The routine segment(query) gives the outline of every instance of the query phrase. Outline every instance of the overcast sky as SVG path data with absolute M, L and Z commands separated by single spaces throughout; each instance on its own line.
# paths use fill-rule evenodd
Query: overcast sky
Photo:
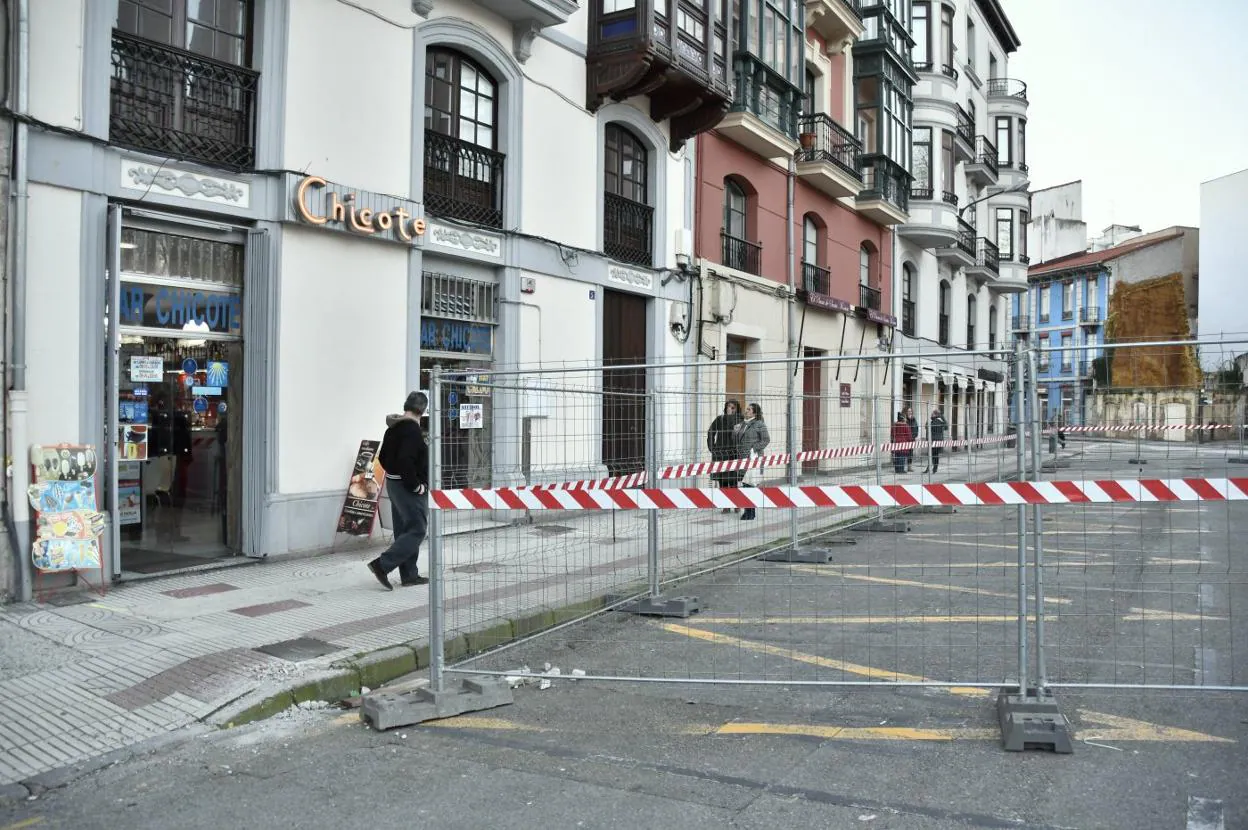
M 1243 44 L 1248 27 L 1248 0 L 1002 0 L 1023 45 L 1010 59 L 1009 74 L 1029 84 L 1028 159 L 1033 190 L 1081 178 L 1084 184 L 1084 217 L 1092 237 L 1111 223 L 1142 226 L 1146 232 L 1177 224 L 1199 225 L 1199 183 L 1248 168 L 1248 51 Z

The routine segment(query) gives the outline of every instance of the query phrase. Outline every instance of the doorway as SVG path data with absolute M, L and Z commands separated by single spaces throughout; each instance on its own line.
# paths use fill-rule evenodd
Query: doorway
M 122 371 L 116 392 L 118 409 L 118 522 L 120 542 L 120 566 L 123 573 L 150 574 L 207 564 L 241 550 L 242 441 L 241 342 L 196 340 L 184 337 L 122 335 L 120 353 Z
M 475 487 L 490 487 L 492 483 L 492 446 L 493 420 L 491 387 L 476 383 L 476 373 L 491 368 L 488 356 L 483 359 L 467 360 L 438 356 L 422 358 L 420 377 L 421 389 L 428 391 L 430 387 L 430 369 L 435 363 L 441 367 L 442 377 L 440 401 L 441 425 L 441 488 L 448 489 Z M 420 422 L 428 440 L 429 423 L 427 414 Z
M 644 296 L 605 290 L 603 300 L 603 353 L 601 445 L 602 458 L 610 476 L 624 475 L 645 470 L 646 424 L 646 371 L 637 369 L 613 370 L 606 367 L 644 364 L 648 362 L 647 339 L 647 317 L 648 299 Z
M 823 364 L 817 360 L 825 353 L 815 349 L 807 348 L 803 351 L 806 359 L 803 364 L 802 431 L 802 451 L 811 451 L 819 449 L 822 432 L 823 390 Z M 807 460 L 802 463 L 803 472 L 814 472 L 818 470 L 819 462 L 815 460 Z
M 726 361 L 725 372 L 725 395 L 727 399 L 738 401 L 743 409 L 746 404 L 747 366 L 742 361 L 746 360 L 747 354 L 747 339 L 730 335 L 726 337 L 725 356 Z

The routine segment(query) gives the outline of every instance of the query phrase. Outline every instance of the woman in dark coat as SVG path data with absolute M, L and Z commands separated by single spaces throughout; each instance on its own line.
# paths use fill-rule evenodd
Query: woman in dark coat
M 712 461 L 729 461 L 739 458 L 739 446 L 734 430 L 743 420 L 739 401 L 730 399 L 726 402 L 722 413 L 714 419 L 707 433 L 707 445 Z M 731 470 L 711 474 L 711 479 L 719 484 L 719 488 L 737 488 L 745 474 L 743 470 Z M 727 513 L 735 512 L 730 508 L 724 508 L 722 512 Z

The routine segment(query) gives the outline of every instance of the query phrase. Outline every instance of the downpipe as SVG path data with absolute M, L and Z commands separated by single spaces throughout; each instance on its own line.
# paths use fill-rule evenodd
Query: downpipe
M 795 201 L 796 155 L 790 153 L 786 176 L 787 188 L 786 211 L 786 259 L 787 281 L 789 291 L 787 299 L 787 322 L 788 356 L 791 362 L 786 368 L 787 410 L 787 440 L 789 457 L 788 470 L 788 485 L 797 486 L 797 426 L 795 378 L 798 368 L 798 345 L 795 334 L 796 318 L 796 260 L 794 224 L 795 220 Z M 799 547 L 798 518 L 796 508 L 789 508 L 789 531 L 791 547 L 795 550 Z

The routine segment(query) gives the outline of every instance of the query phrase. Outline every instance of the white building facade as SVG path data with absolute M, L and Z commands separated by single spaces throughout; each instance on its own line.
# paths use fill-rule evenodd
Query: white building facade
M 1034 266 L 1055 259 L 1089 250 L 1087 225 L 1083 218 L 1083 185 L 1081 179 L 1063 184 L 1030 192 L 1032 214 L 1026 229 L 1028 250 Z
M 1244 240 L 1248 238 L 1248 169 L 1205 182 L 1201 185 L 1199 250 L 1200 278 L 1197 289 L 1199 293 L 1199 312 L 1196 331 L 1200 338 L 1206 340 L 1244 338 L 1248 332 L 1248 325 L 1237 302 L 1227 302 L 1228 298 L 1240 297 L 1248 283 L 1245 274 L 1243 251 Z M 1202 349 L 1202 362 L 1207 372 L 1219 369 L 1226 358 L 1221 349 Z
M 690 158 L 642 97 L 589 109 L 585 104 L 587 11 L 570 0 L 471 3 L 463 0 L 210 0 L 195 4 L 135 0 L 27 1 L 30 65 L 20 69 L 29 92 L 28 200 L 13 233 L 21 240 L 13 362 L 19 366 L 8 401 L 12 518 L 29 551 L 29 447 L 41 444 L 91 444 L 100 449 L 106 571 L 110 576 L 163 571 L 234 555 L 263 556 L 331 548 L 360 441 L 379 438 L 409 389 L 427 388 L 433 365 L 455 374 L 550 364 L 684 360 L 695 347 L 673 322 L 688 321 L 689 284 L 663 278 L 691 224 Z M 594 476 L 632 464 L 612 435 L 642 432 L 641 409 L 607 415 L 600 398 L 568 415 L 557 396 L 463 386 L 443 400 L 445 485 L 513 485 L 526 480 Z M 634 220 L 628 262 L 601 253 L 620 248 L 603 192 L 619 193 L 621 169 L 637 187 L 627 193 Z M 484 428 L 461 430 L 458 409 L 465 403 L 483 406 Z M 351 58 L 329 54 L 334 44 L 349 45 Z
M 1006 402 L 1005 362 L 965 353 L 971 349 L 999 353 L 1009 348 L 1008 295 L 1026 289 L 1029 182 L 1026 156 L 1027 90 L 1024 82 L 1008 77 L 1008 59 L 1021 43 L 998 0 L 917 0 L 913 4 L 913 58 L 920 79 L 914 90 L 914 148 L 909 221 L 898 228 L 897 296 L 901 297 L 901 350 L 930 356 L 908 359 L 899 393 L 923 421 L 933 405 L 942 405 L 955 438 L 1003 431 Z

